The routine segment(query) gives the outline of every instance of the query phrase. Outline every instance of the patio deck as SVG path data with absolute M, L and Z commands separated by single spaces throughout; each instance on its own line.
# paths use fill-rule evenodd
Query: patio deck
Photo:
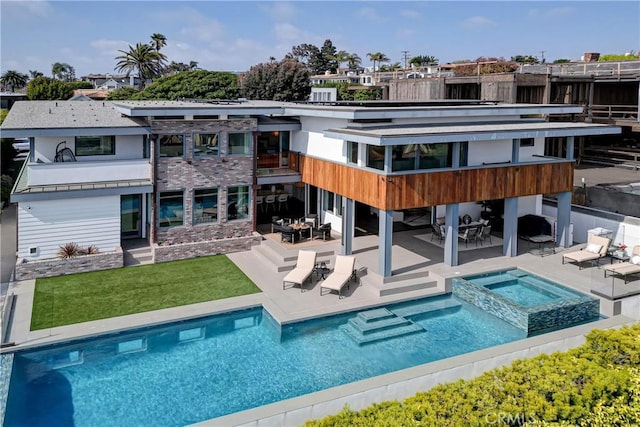
M 529 252 L 527 242 L 519 241 L 519 254 L 515 257 L 504 257 L 500 246 L 480 247 L 459 252 L 460 265 L 453 267 L 443 264 L 443 248 L 415 236 L 425 232 L 421 229 L 394 233 L 392 250 L 393 274 L 391 278 L 383 278 L 377 273 L 378 255 L 378 241 L 375 235 L 356 237 L 352 246 L 360 283 L 353 283 L 343 292 L 344 298 L 340 299 L 334 294 L 320 295 L 320 278 L 314 274 L 302 292 L 299 287 L 282 289 L 282 278 L 294 267 L 298 249 L 309 249 L 318 251 L 318 261 L 325 261 L 331 269 L 336 255 L 340 253 L 340 237 L 336 234 L 330 241 L 314 240 L 292 244 L 266 238 L 251 250 L 227 255 L 263 292 L 258 294 L 90 322 L 31 332 L 29 328 L 35 281 L 15 282 L 11 290 L 17 295 L 14 315 L 9 338 L 18 347 L 28 347 L 85 336 L 190 318 L 231 310 L 263 305 L 280 323 L 285 323 L 445 293 L 450 290 L 450 281 L 454 277 L 516 267 L 521 268 L 585 293 L 601 297 L 601 314 L 610 316 L 621 313 L 616 301 L 629 295 L 640 295 L 640 279 L 625 284 L 623 279 L 604 276 L 603 264 L 609 262 L 608 258 L 601 260 L 601 266 L 588 266 L 581 270 L 570 264 L 561 265 L 562 251 L 557 248 L 556 253 L 544 256 Z M 640 308 L 637 314 L 633 318 L 640 318 Z

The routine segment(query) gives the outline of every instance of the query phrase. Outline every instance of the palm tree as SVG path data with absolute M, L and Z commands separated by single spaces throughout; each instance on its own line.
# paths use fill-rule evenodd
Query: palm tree
M 347 58 L 348 66 L 350 70 L 359 68 L 360 66 L 362 61 L 360 57 L 355 53 L 351 53 Z
M 197 61 L 190 61 L 189 66 L 189 70 L 191 71 L 195 70 L 199 70 L 198 63 Z
M 16 89 L 22 88 L 26 86 L 28 80 L 28 76 L 17 71 L 13 70 L 7 70 L 0 78 L 0 83 L 5 89 L 10 88 L 11 93 Z
M 129 51 L 120 50 L 118 51 L 124 54 L 114 58 L 119 61 L 116 65 L 115 71 L 124 72 L 128 75 L 135 70 L 137 70 L 139 79 L 138 89 L 143 90 L 146 79 L 151 79 L 161 75 L 165 66 L 166 56 L 149 45 L 141 43 L 137 43 L 135 47 L 129 46 Z
M 37 77 L 45 75 L 43 73 L 37 70 L 29 70 L 29 74 L 31 79 L 33 79 Z
M 375 74 L 376 68 L 376 61 L 379 64 L 383 62 L 388 62 L 389 58 L 384 54 L 380 52 L 377 52 L 373 53 L 367 53 L 367 55 L 373 63 L 373 71 Z
M 158 33 L 155 33 L 151 35 L 151 40 L 150 44 L 153 49 L 157 51 L 158 51 L 167 44 L 166 41 L 167 41 L 166 37 L 162 34 Z
M 55 79 L 62 80 L 67 70 L 68 64 L 57 62 L 53 64 L 52 65 L 52 75 Z
M 348 62 L 350 54 L 343 50 L 339 50 L 334 56 L 333 60 L 335 60 L 338 64 L 338 69 L 341 67 L 342 63 Z

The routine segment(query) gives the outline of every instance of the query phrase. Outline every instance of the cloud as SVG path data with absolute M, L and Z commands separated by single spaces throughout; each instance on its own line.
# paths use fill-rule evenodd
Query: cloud
M 421 20 L 424 16 L 419 12 L 415 10 L 413 10 L 405 9 L 400 12 L 401 16 L 408 19 L 417 20 Z
M 367 7 L 363 8 L 361 8 L 356 11 L 356 16 L 359 18 L 369 21 L 382 21 L 382 18 L 375 9 Z
M 264 14 L 276 22 L 287 22 L 293 20 L 296 16 L 298 12 L 294 4 L 290 3 L 277 1 L 267 2 L 263 3 L 261 8 Z
M 480 29 L 497 26 L 496 22 L 493 21 L 486 17 L 482 16 L 476 16 L 465 19 L 461 24 L 463 28 L 470 29 Z
M 20 1 L 2 1 L 2 12 L 7 18 L 25 20 L 31 20 L 35 17 L 47 17 L 53 13 L 53 8 L 50 2 L 46 1 L 28 1 L 22 0 Z
M 554 8 L 550 9 L 546 12 L 546 16 L 549 17 L 563 17 L 568 16 L 572 14 L 574 9 L 571 7 L 557 7 L 559 8 Z
M 539 10 L 534 8 L 535 9 L 530 9 L 527 13 L 528 17 L 532 18 L 536 18 L 540 15 L 540 11 Z
M 414 39 L 417 37 L 417 33 L 415 30 L 408 28 L 404 28 L 399 30 L 396 32 L 396 39 L 400 40 L 401 41 L 405 41 L 408 39 Z
M 117 56 L 121 54 L 118 50 L 128 50 L 128 47 L 131 43 L 122 40 L 102 39 L 98 39 L 90 42 L 89 44 L 92 49 L 92 52 L 98 55 L 103 56 L 107 55 L 113 57 Z

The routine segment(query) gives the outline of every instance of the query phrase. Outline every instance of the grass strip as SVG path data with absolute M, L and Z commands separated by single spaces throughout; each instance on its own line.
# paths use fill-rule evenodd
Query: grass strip
M 36 279 L 31 326 L 31 330 L 36 330 L 184 305 L 256 293 L 261 291 L 239 268 L 224 255 L 217 255 L 184 260 L 46 278 Z

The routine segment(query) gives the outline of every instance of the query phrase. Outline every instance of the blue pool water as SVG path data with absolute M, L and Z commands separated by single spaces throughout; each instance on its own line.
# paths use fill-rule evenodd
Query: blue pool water
M 258 308 L 58 345 L 36 350 L 15 353 L 4 426 L 181 426 L 456 355 L 524 338 L 526 332 L 472 305 L 448 295 L 389 306 L 387 314 L 379 309 L 339 315 L 287 325 L 280 328 L 264 309 Z M 393 338 L 382 338 L 403 331 L 412 332 Z M 367 344 L 358 343 L 377 337 L 381 339 Z M 365 330 L 371 325 L 384 325 L 375 330 Z
M 468 281 L 482 286 L 516 303 L 526 307 L 531 307 L 555 301 L 570 300 L 581 297 L 583 295 L 545 279 L 518 269 L 509 270 L 490 273 L 464 278 Z

